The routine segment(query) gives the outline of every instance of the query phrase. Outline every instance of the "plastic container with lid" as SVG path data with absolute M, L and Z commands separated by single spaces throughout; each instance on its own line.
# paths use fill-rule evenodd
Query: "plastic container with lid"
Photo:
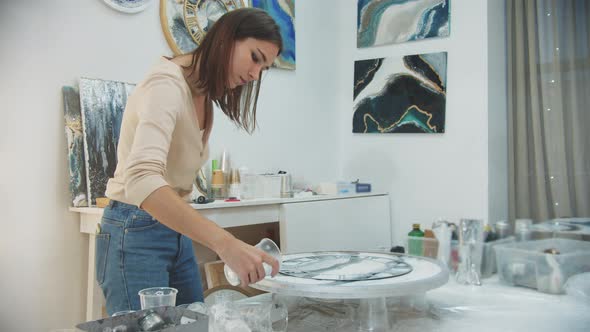
M 533 288 L 546 293 L 559 294 L 564 292 L 563 286 L 569 277 L 576 274 L 590 271 L 590 242 L 557 238 L 541 240 L 501 244 L 495 246 L 498 273 L 501 281 L 511 284 Z
M 496 261 L 496 257 L 495 246 L 501 244 L 507 243 L 511 243 L 515 242 L 514 236 L 508 236 L 508 237 L 489 242 L 485 242 L 483 246 L 483 251 L 481 269 L 481 277 L 486 278 L 490 277 L 497 272 Z

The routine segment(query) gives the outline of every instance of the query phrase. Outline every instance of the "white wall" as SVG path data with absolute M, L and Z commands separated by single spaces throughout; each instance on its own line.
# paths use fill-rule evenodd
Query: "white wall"
M 160 28 L 158 0 L 146 11 L 133 15 L 118 13 L 105 5 L 101 0 L 30 1 L 0 2 L 0 85 L 2 117 L 0 124 L 0 154 L 2 159 L 0 197 L 3 208 L 0 213 L 0 222 L 5 231 L 0 242 L 0 294 L 0 331 L 46 331 L 52 328 L 70 328 L 84 320 L 85 304 L 87 237 L 79 233 L 78 215 L 68 212 L 69 199 L 61 86 L 75 84 L 80 76 L 135 82 L 139 81 L 159 56 L 170 52 Z M 297 25 L 297 72 L 272 70 L 265 79 L 258 109 L 260 130 L 252 136 L 239 132 L 218 113 L 211 140 L 212 156 L 219 154 L 221 147 L 227 147 L 234 162 L 259 170 L 286 168 L 308 183 L 332 177 L 337 167 L 336 126 L 326 125 L 335 118 L 331 100 L 322 98 L 328 89 L 318 75 L 331 62 L 332 54 L 316 52 L 325 45 L 323 37 L 329 37 L 329 31 L 322 32 L 322 13 L 314 11 L 315 1 L 298 1 L 296 10 L 301 20 L 309 23 Z
M 391 192 L 395 239 L 399 243 L 414 221 L 429 225 L 436 217 L 445 217 L 455 221 L 462 216 L 487 218 L 490 210 L 489 158 L 488 103 L 488 73 L 499 68 L 488 60 L 488 16 L 486 0 L 452 0 L 451 38 L 357 50 L 355 40 L 356 0 L 296 0 L 297 68 L 295 72 L 272 70 L 264 81 L 259 104 L 259 131 L 251 137 L 239 132 L 218 113 L 212 138 L 212 157 L 227 147 L 235 163 L 259 170 L 287 169 L 306 182 L 359 178 L 373 183 L 374 190 Z M 87 238 L 79 233 L 77 215 L 68 212 L 66 148 L 60 87 L 74 84 L 79 76 L 138 82 L 159 55 L 170 53 L 160 28 L 157 1 L 144 12 L 133 15 L 118 14 L 98 0 L 23 1 L 0 2 L 0 98 L 3 118 L 0 122 L 0 154 L 2 159 L 0 197 L 3 207 L 0 218 L 6 232 L 0 241 L 0 293 L 0 331 L 46 331 L 51 328 L 69 328 L 84 320 Z M 351 134 L 353 62 L 358 59 L 435 52 L 448 51 L 448 88 L 446 133 L 441 135 L 355 135 Z
M 335 83 L 339 85 L 338 107 L 341 117 L 339 128 L 340 134 L 340 144 L 344 147 L 341 156 L 342 177 L 348 179 L 360 179 L 374 184 L 376 190 L 389 192 L 391 196 L 393 227 L 393 243 L 403 245 L 412 223 L 420 223 L 428 229 L 437 218 L 443 218 L 455 222 L 464 217 L 488 219 L 490 205 L 489 201 L 488 110 L 488 79 L 490 70 L 504 71 L 504 67 L 490 65 L 488 61 L 488 15 L 487 0 L 451 0 L 451 32 L 448 38 L 434 39 L 363 49 L 356 49 L 355 25 L 351 24 L 356 18 L 356 0 L 347 0 L 345 5 L 341 5 L 334 21 L 337 30 L 344 32 L 338 48 L 342 56 L 338 59 L 342 74 L 340 79 Z M 442 134 L 352 134 L 352 103 L 353 60 L 448 51 L 446 118 L 446 132 Z
M 222 120 L 222 112 L 217 112 L 211 145 L 212 157 L 217 157 L 225 146 L 228 150 L 233 163 L 240 163 L 258 171 L 283 169 L 294 173 L 295 180 L 309 183 L 316 183 L 321 180 L 330 179 L 336 180 L 335 172 L 337 159 L 337 127 L 333 125 L 336 114 L 332 97 L 336 88 L 330 84 L 330 78 L 337 69 L 334 65 L 334 52 L 324 52 L 333 46 L 332 35 L 333 31 L 324 27 L 325 13 L 330 10 L 329 1 L 299 0 L 296 4 L 296 71 L 271 70 L 263 81 L 258 107 L 259 131 L 251 137 L 242 133 L 238 133 L 233 124 Z

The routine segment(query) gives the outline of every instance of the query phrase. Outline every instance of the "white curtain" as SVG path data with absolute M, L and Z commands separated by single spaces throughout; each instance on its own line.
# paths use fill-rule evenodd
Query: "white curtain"
M 560 217 L 590 217 L 590 14 L 590 0 L 507 0 L 508 78 L 509 192 L 510 218 L 530 218 L 539 221 Z

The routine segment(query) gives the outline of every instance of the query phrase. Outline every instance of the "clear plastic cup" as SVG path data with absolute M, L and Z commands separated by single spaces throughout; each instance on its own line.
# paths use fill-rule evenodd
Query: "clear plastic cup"
M 263 301 L 249 302 L 251 301 L 238 301 L 234 302 L 226 302 L 213 305 L 208 312 L 208 323 L 209 331 L 253 331 L 286 332 L 288 323 L 288 310 L 286 305 L 280 302 L 276 303 Z
M 166 306 L 175 306 L 176 300 L 177 289 L 169 287 L 154 287 L 150 288 L 143 289 L 138 292 L 140 299 L 141 308 L 142 310 L 155 307 Z
M 259 243 L 254 246 L 270 255 L 274 258 L 279 262 L 279 270 L 282 263 L 282 256 L 280 250 L 274 241 L 267 238 L 263 238 Z M 230 268 L 226 264 L 224 267 L 224 273 L 227 280 L 232 286 L 239 286 L 240 282 L 239 276 Z M 272 266 L 268 265 L 267 263 L 263 263 L 263 267 L 265 272 L 265 276 L 269 276 L 272 272 Z

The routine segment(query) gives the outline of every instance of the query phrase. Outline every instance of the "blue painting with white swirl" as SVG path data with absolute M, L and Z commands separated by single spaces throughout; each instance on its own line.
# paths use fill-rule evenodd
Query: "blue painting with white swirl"
M 98 79 L 81 78 L 79 84 L 81 112 L 85 153 L 85 165 L 87 184 L 87 200 L 90 206 L 96 205 L 96 198 L 105 197 L 106 185 L 109 178 L 113 177 L 117 162 L 117 147 L 123 114 L 128 98 L 136 84 Z
M 449 0 L 358 0 L 357 17 L 357 47 L 362 48 L 389 44 L 393 44 L 438 37 L 448 37 L 450 33 L 450 13 Z
M 67 142 L 69 174 L 70 183 L 69 187 L 71 195 L 71 206 L 78 207 L 88 206 L 86 195 L 87 195 L 86 173 L 85 168 L 83 128 L 82 123 L 81 114 L 80 97 L 78 92 L 74 87 L 68 86 L 63 86 L 62 91 L 64 108 L 65 130 Z
M 276 67 L 285 69 L 294 70 L 296 58 L 295 55 L 295 30 L 294 26 L 295 18 L 295 0 L 250 0 L 250 6 L 253 7 L 265 10 L 276 22 L 279 26 L 283 42 L 283 50 L 280 56 L 276 60 L 274 64 Z
M 355 61 L 354 74 L 354 94 L 353 133 L 445 133 L 445 115 L 447 80 L 447 52 L 434 53 L 411 55 L 400 57 L 379 58 Z

